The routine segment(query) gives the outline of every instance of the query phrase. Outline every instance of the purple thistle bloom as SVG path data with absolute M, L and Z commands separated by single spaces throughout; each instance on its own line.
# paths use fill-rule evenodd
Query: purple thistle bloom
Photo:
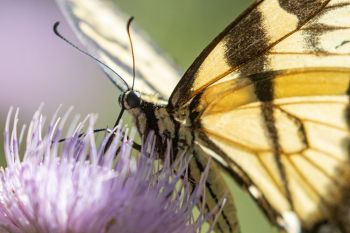
M 190 193 L 191 187 L 188 181 L 180 182 L 182 177 L 186 177 L 186 168 L 189 161 L 182 157 L 171 164 L 169 164 L 170 151 L 166 155 L 166 160 L 162 166 L 155 166 L 156 161 L 152 152 L 153 138 L 149 137 L 144 144 L 141 152 L 137 158 L 131 156 L 131 139 L 126 137 L 127 133 L 118 126 L 114 131 L 115 137 L 108 150 L 104 153 L 104 148 L 111 134 L 106 136 L 99 147 L 96 146 L 93 128 L 96 117 L 92 116 L 87 117 L 84 122 L 71 126 L 72 135 L 63 142 L 59 142 L 64 124 L 69 114 L 60 118 L 54 117 L 49 125 L 47 132 L 42 135 L 44 128 L 44 119 L 40 110 L 35 113 L 28 130 L 24 153 L 21 153 L 21 143 L 24 133 L 24 127 L 18 137 L 17 133 L 18 111 L 16 111 L 11 132 L 10 133 L 11 109 L 8 115 L 4 136 L 5 140 L 5 154 L 7 167 L 0 170 L 0 231 L 15 233 L 127 233 L 191 233 L 200 232 L 203 224 L 210 218 L 216 218 L 219 208 L 211 214 L 200 214 L 196 219 L 193 215 L 193 210 L 195 206 L 200 204 L 200 200 L 203 190 L 206 173 L 202 177 L 200 184 Z M 88 128 L 85 137 L 79 136 L 84 129 L 85 124 Z M 212 225 L 208 231 L 212 231 Z

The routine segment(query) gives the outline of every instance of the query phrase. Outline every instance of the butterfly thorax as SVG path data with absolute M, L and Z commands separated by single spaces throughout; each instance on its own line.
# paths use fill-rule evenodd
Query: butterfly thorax
M 187 118 L 185 112 L 183 114 L 178 108 L 175 112 L 168 106 L 164 100 L 160 99 L 153 95 L 149 95 L 130 90 L 122 94 L 119 99 L 119 103 L 133 116 L 135 123 L 140 135 L 147 136 L 150 132 L 154 132 L 157 142 L 158 147 L 165 149 L 167 141 L 171 141 L 177 152 L 181 151 L 192 143 L 191 131 L 186 119 Z M 163 152 L 161 148 L 159 152 Z

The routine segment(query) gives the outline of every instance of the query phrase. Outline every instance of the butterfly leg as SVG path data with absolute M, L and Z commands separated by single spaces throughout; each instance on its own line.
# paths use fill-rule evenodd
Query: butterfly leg
M 110 132 L 110 130 L 106 128 L 102 128 L 100 129 L 96 129 L 92 132 L 94 133 L 98 133 L 103 131 L 108 132 Z M 69 139 L 70 138 L 63 138 L 57 141 L 60 143 L 63 142 Z M 78 138 L 81 138 L 85 136 L 87 134 L 85 133 L 80 133 L 78 136 Z
M 111 129 L 107 128 L 101 128 L 93 130 L 94 135 L 96 133 L 102 132 L 111 133 L 112 131 Z M 141 145 L 133 141 L 132 145 L 133 149 L 138 150 L 136 151 L 141 151 Z M 105 150 L 106 151 L 109 147 L 114 138 L 114 136 L 111 136 L 109 140 L 106 145 Z M 80 138 L 84 137 L 87 134 L 85 133 L 81 133 L 77 136 Z M 59 143 L 63 142 L 69 139 L 70 138 L 63 138 L 58 141 Z

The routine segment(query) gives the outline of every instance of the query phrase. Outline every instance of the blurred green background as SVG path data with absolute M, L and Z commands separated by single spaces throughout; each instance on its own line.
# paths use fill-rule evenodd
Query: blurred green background
M 20 123 L 27 122 L 34 111 L 41 102 L 45 102 L 44 113 L 50 115 L 60 103 L 66 108 L 74 104 L 76 111 L 83 115 L 90 112 L 99 113 L 98 127 L 112 125 L 118 112 L 117 103 L 118 92 L 106 78 L 94 62 L 79 53 L 55 37 L 52 32 L 52 24 L 58 20 L 64 21 L 54 1 L 40 0 L 29 0 L 25 1 L 11 0 L 2 0 L 0 4 L 0 26 L 2 30 L 0 40 L 1 61 L 0 78 L 1 83 L 0 90 L 0 124 L 4 126 L 4 121 L 9 105 L 20 107 Z M 185 70 L 206 45 L 227 25 L 253 1 L 251 0 L 179 0 L 175 1 L 153 0 L 114 0 L 129 15 L 135 16 L 136 22 L 141 28 L 145 29 L 158 45 L 171 56 Z M 278 232 L 268 222 L 250 197 L 231 182 L 235 197 L 243 233 L 257 233 Z M 62 23 L 61 32 L 75 43 L 79 43 L 69 28 L 68 24 Z

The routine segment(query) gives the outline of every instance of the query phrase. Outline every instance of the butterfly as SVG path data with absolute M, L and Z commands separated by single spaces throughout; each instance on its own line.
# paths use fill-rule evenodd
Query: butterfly
M 173 90 L 169 90 L 177 82 L 179 75 L 177 68 L 162 55 L 142 34 L 137 27 L 134 36 L 138 74 L 134 91 L 124 85 L 104 67 L 108 77 L 122 90 L 121 104 L 133 117 L 141 136 L 155 130 L 158 146 L 162 148 L 165 139 L 170 139 L 179 152 L 191 153 L 195 157 L 190 165 L 190 176 L 197 178 L 210 157 L 215 159 L 207 183 L 208 192 L 207 209 L 213 208 L 227 189 L 219 170 L 227 171 L 256 201 L 272 223 L 283 228 L 287 221 L 286 214 L 293 213 L 297 216 L 304 232 L 335 231 L 350 232 L 350 225 L 346 215 L 350 208 L 347 202 L 350 188 L 349 139 L 350 115 L 350 0 L 258 0 L 229 25 L 208 45 L 187 70 Z M 116 28 L 124 28 L 126 20 L 121 12 L 108 1 L 57 0 L 79 36 L 93 55 L 120 72 L 130 87 L 132 80 L 132 67 L 130 61 L 124 61 L 130 55 L 125 34 L 112 30 Z M 229 198 L 216 227 L 217 232 L 238 232 L 233 200 Z M 151 94 L 158 93 L 158 98 Z

